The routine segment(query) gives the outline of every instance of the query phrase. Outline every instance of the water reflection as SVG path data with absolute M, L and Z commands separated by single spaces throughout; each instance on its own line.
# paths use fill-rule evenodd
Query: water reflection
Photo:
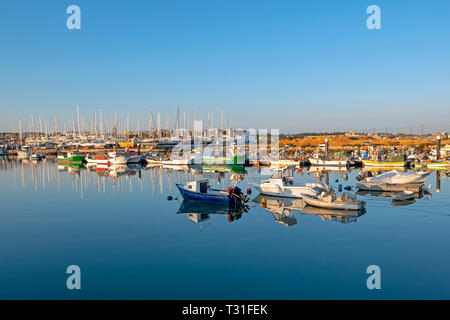
M 260 181 L 273 171 L 269 168 L 245 168 L 241 166 L 228 166 L 174 165 L 142 166 L 137 164 L 131 165 L 108 165 L 58 164 L 56 158 L 47 158 L 37 161 L 1 157 L 0 162 L 0 170 L 12 173 L 12 183 L 15 188 L 29 189 L 39 192 L 55 187 L 58 192 L 66 191 L 68 186 L 83 199 L 89 194 L 111 194 L 113 198 L 124 197 L 123 192 L 149 192 L 150 197 L 158 197 L 170 195 L 177 197 L 178 193 L 175 187 L 175 183 L 184 184 L 195 179 L 208 178 L 214 188 L 221 189 L 238 185 L 243 189 L 251 183 Z M 357 221 L 364 213 L 321 209 L 305 206 L 302 199 L 286 199 L 273 197 L 257 196 L 253 201 L 257 204 L 261 211 L 271 213 L 275 222 L 291 227 L 298 224 L 298 214 L 314 214 L 324 220 L 331 220 L 345 223 Z M 355 177 L 362 169 L 312 167 L 308 168 L 298 168 L 295 179 L 299 179 L 303 182 L 313 182 L 322 181 L 341 191 L 344 184 L 353 188 L 356 182 Z M 198 223 L 209 221 L 212 214 L 227 215 L 227 220 L 231 222 L 239 220 L 244 212 L 249 211 L 248 206 L 240 212 L 229 212 L 224 208 L 219 208 L 208 205 L 182 202 L 177 212 L 185 214 L 189 219 Z M 442 189 L 442 180 L 448 178 L 449 174 L 447 170 L 437 171 L 427 181 L 427 186 L 430 191 L 434 181 L 434 190 L 439 193 Z M 415 204 L 425 196 L 430 199 L 431 192 L 425 191 L 415 193 L 414 199 L 402 200 L 392 200 L 390 204 L 397 207 Z M 395 192 L 375 191 L 359 191 L 355 193 L 367 200 L 377 198 L 392 198 Z
M 279 223 L 288 227 L 298 224 L 295 215 L 296 212 L 303 215 L 315 215 L 324 220 L 334 221 L 343 223 L 356 222 L 357 218 L 365 214 L 365 211 L 334 210 L 312 207 L 307 205 L 302 199 L 272 197 L 270 196 L 258 195 L 253 201 L 259 204 L 264 209 L 268 211 L 273 215 L 275 222 Z
M 210 215 L 222 215 L 226 216 L 228 222 L 233 222 L 239 220 L 245 212 L 248 212 L 249 208 L 246 204 L 234 210 L 230 210 L 228 205 L 217 204 L 197 202 L 184 200 L 181 204 L 177 212 L 179 214 L 185 214 L 188 219 L 196 223 L 201 223 L 201 230 L 206 226 L 211 225 L 210 221 Z M 203 223 L 208 220 L 208 224 Z

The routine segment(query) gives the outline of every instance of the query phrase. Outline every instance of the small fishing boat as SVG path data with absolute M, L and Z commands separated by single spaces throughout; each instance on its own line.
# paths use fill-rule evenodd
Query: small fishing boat
M 326 209 L 349 210 L 365 210 L 365 202 L 352 197 L 350 197 L 348 193 L 343 193 L 341 197 L 340 197 L 333 193 L 328 193 L 324 192 L 317 196 L 313 196 L 305 194 L 303 195 L 303 199 L 308 205 L 312 206 Z
M 406 162 L 404 161 L 398 161 L 394 162 L 386 161 L 364 160 L 362 160 L 364 166 L 384 167 L 401 168 L 406 166 Z
M 185 185 L 180 184 L 176 184 L 177 188 L 179 189 L 180 193 L 185 200 L 205 202 L 210 203 L 227 204 L 232 207 L 235 207 L 242 204 L 243 202 L 247 202 L 248 200 L 246 196 L 242 194 L 241 190 L 237 187 L 233 188 L 229 187 L 227 191 L 224 190 L 212 189 L 207 179 L 198 180 L 189 182 Z
M 204 154 L 202 158 L 202 163 L 205 165 L 235 165 L 244 164 L 245 162 L 245 157 L 244 155 L 240 155 L 234 154 L 231 152 L 227 152 L 226 156 L 216 155 L 206 155 Z
M 348 167 L 349 165 L 348 161 L 346 160 L 327 160 L 313 157 L 309 157 L 308 159 L 312 167 L 313 166 L 323 166 L 342 167 Z
M 369 176 L 364 179 L 368 183 L 391 184 L 421 184 L 425 182 L 429 175 L 431 175 L 431 172 L 402 172 L 395 170 L 380 174 L 376 176 L 372 176 L 372 174 L 370 171 L 365 173 Z
M 58 164 L 71 164 L 69 163 L 76 164 L 82 164 L 84 160 L 84 158 L 82 155 L 76 154 L 67 153 L 64 157 L 64 155 L 58 155 L 57 160 L 58 160 Z
M 295 198 L 302 198 L 302 194 L 307 194 L 313 196 L 317 195 L 318 191 L 311 186 L 302 186 L 294 185 L 293 180 L 293 173 L 296 167 L 292 166 L 276 169 L 272 176 L 268 180 L 264 180 L 258 184 L 252 184 L 257 190 L 260 193 L 264 195 Z

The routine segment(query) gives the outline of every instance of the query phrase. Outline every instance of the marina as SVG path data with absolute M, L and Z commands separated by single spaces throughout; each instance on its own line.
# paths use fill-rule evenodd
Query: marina
M 12 254 L 4 245 L 0 253 L 6 260 L 8 272 L 0 275 L 3 285 L 0 296 L 63 298 L 69 293 L 55 291 L 59 280 L 52 273 L 53 268 L 67 259 L 79 261 L 95 273 L 114 273 L 120 291 L 110 291 L 107 278 L 97 278 L 93 286 L 81 292 L 84 298 L 178 297 L 221 298 L 243 284 L 248 288 L 245 293 L 260 298 L 303 298 L 309 296 L 359 298 L 368 296 L 367 290 L 357 284 L 358 272 L 352 265 L 375 259 L 383 262 L 386 268 L 397 270 L 396 277 L 387 279 L 392 286 L 383 290 L 382 297 L 398 296 L 406 298 L 421 297 L 425 288 L 432 289 L 437 298 L 448 293 L 446 261 L 450 260 L 443 240 L 450 202 L 450 180 L 446 172 L 434 171 L 427 175 L 421 194 L 408 195 L 408 188 L 396 188 L 395 192 L 356 191 L 357 178 L 363 169 L 317 171 L 314 167 L 292 168 L 292 185 L 316 185 L 326 180 L 340 198 L 345 193 L 353 194 L 366 203 L 364 209 L 356 211 L 310 206 L 303 197 L 275 197 L 259 193 L 255 185 L 283 170 L 260 167 L 246 167 L 238 181 L 233 179 L 234 171 L 203 170 L 201 166 L 149 167 L 144 164 L 93 166 L 60 163 L 57 158 L 47 157 L 39 161 L 14 157 L 2 157 L 0 167 L 3 214 L 0 233 L 5 244 L 22 235 Z M 212 189 L 225 190 L 239 186 L 244 194 L 249 189 L 248 202 L 232 208 L 227 203 L 184 200 L 176 186 L 205 181 Z M 241 267 L 234 272 L 234 280 L 230 283 L 229 277 L 218 277 L 215 281 L 223 287 L 221 291 L 212 290 L 207 283 L 198 282 L 198 273 L 223 272 L 235 266 L 238 260 Z M 330 275 L 329 259 L 342 264 L 340 273 L 356 278 L 351 285 L 337 281 L 334 273 Z M 419 268 L 408 268 L 409 264 L 418 259 L 434 264 L 438 272 L 423 274 Z M 279 277 L 261 265 L 277 267 L 298 277 L 297 282 L 291 283 L 289 275 Z M 422 279 L 406 291 L 393 289 L 411 277 Z M 273 286 L 282 285 L 284 290 L 276 294 L 261 289 L 269 284 Z M 135 280 L 123 276 L 120 265 L 127 265 L 127 270 L 140 277 Z M 414 235 L 433 227 L 433 234 L 418 241 Z M 26 255 L 31 247 L 43 253 L 41 257 Z M 12 280 L 20 276 L 34 286 L 22 285 Z M 172 272 L 180 263 L 184 266 L 183 276 Z M 19 260 L 35 268 L 25 270 L 18 267 Z M 327 285 L 317 285 L 314 279 L 326 279 Z M 40 290 L 43 275 L 46 279 L 46 290 Z M 140 287 L 141 281 L 156 284 L 148 287 Z M 37 238 L 25 236 L 27 231 L 41 236 Z M 229 249 L 218 249 L 224 241 Z M 344 249 L 354 242 L 352 252 Z M 252 270 L 254 277 L 249 278 L 247 270 Z M 440 255 L 431 254 L 430 247 Z M 112 234 L 121 236 L 113 241 Z M 264 245 L 264 251 L 254 251 Z M 379 248 L 383 248 L 383 255 L 379 256 Z M 402 260 L 396 257 L 402 251 Z M 279 246 L 280 241 L 289 246 Z M 336 238 L 340 238 L 337 250 Z M 82 232 L 83 238 L 75 237 Z M 154 243 L 165 243 L 162 247 Z M 11 223 L 15 226 L 12 234 Z
M 151 318 L 186 319 L 208 317 L 216 319 L 287 319 L 304 313 L 309 303 L 313 312 L 328 310 L 335 315 L 367 300 L 445 300 L 450 300 L 450 124 L 449 1 L 297 1 L 92 1 L 31 1 L 27 4 L 1 0 L 0 133 L 0 300 L 40 300 L 102 300 L 98 311 L 137 313 L 126 306 L 135 299 Z M 24 309 L 13 303 L 13 312 Z M 71 311 L 88 314 L 78 307 Z M 402 315 L 407 308 L 399 303 Z

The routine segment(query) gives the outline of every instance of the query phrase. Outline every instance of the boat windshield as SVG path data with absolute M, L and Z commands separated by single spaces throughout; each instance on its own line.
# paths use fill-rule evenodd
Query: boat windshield
M 291 178 L 293 177 L 294 173 L 293 168 L 289 167 L 281 170 L 278 170 L 273 174 L 271 178 L 274 179 Z

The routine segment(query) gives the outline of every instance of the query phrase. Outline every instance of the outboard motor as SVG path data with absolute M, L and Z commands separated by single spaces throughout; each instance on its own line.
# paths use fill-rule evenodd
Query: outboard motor
M 245 203 L 246 202 L 248 202 L 248 200 L 247 196 L 244 195 L 239 187 L 237 187 L 231 188 L 231 187 L 227 189 L 227 190 L 231 196 L 232 196 L 237 199 L 240 204 L 241 204 L 241 201 Z
M 372 172 L 370 171 L 365 171 L 367 172 L 363 172 L 359 174 L 356 178 L 358 181 L 361 181 L 369 177 L 372 177 Z

